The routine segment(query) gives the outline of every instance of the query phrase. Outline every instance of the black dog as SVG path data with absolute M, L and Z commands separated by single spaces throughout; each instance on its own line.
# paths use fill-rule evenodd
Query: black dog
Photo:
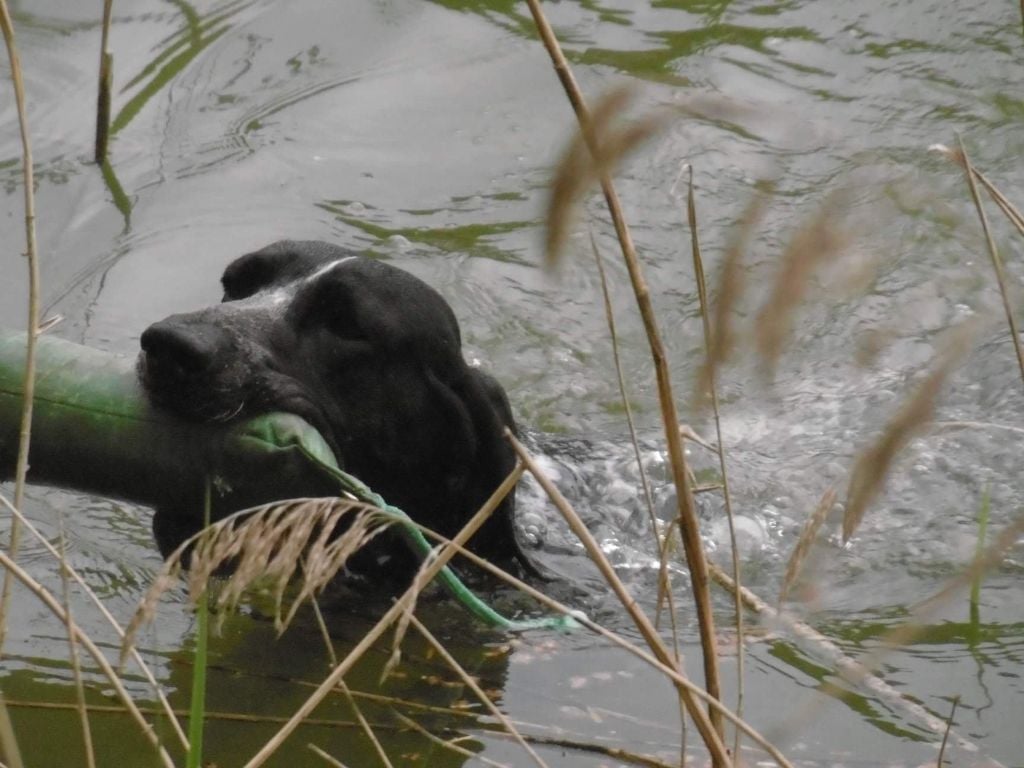
M 514 467 L 515 457 L 502 432 L 515 426 L 505 392 L 493 378 L 468 365 L 462 357 L 460 330 L 451 308 L 438 293 L 413 275 L 390 265 L 323 242 L 282 241 L 235 260 L 223 273 L 224 303 L 197 312 L 174 315 L 149 327 L 142 335 L 139 374 L 145 390 L 156 404 L 187 418 L 205 421 L 226 421 L 273 411 L 296 413 L 318 429 L 334 450 L 340 465 L 419 522 L 449 537 L 454 535 Z M 514 499 L 511 494 L 469 543 L 472 550 L 506 567 L 516 561 L 526 565 L 513 530 Z M 194 511 L 158 510 L 154 522 L 155 539 L 165 555 L 201 526 L 201 515 Z

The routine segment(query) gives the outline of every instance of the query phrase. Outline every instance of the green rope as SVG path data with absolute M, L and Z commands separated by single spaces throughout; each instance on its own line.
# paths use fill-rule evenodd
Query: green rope
M 541 629 L 567 631 L 579 628 L 581 624 L 572 616 L 566 615 L 542 617 L 534 619 L 518 620 L 509 619 L 495 610 L 467 587 L 450 567 L 444 566 L 437 575 L 442 586 L 472 614 L 490 626 L 513 632 Z M 401 530 L 412 550 L 424 560 L 431 555 L 432 547 L 419 528 L 403 510 L 390 504 L 361 481 L 300 444 L 300 449 L 309 461 L 338 481 L 342 491 L 350 494 L 358 500 L 372 505 L 397 518 Z

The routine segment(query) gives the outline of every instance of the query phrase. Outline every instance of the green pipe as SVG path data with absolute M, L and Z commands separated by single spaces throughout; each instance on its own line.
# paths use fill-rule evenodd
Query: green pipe
M 356 479 L 341 470 L 323 437 L 305 421 L 293 414 L 273 413 L 226 425 L 185 421 L 150 405 L 136 378 L 134 361 L 45 335 L 38 343 L 36 388 L 28 481 L 170 509 L 202 509 L 207 477 L 217 491 L 212 511 L 214 520 L 240 509 L 287 498 L 349 494 L 407 520 L 403 511 L 391 506 Z M 23 333 L 0 331 L 0 480 L 11 478 L 16 461 L 26 338 Z M 508 620 L 489 607 L 464 586 L 452 570 L 445 567 L 438 579 L 473 614 L 490 625 L 514 631 L 535 628 L 570 628 L 576 624 L 572 619 L 557 617 L 521 622 Z M 413 524 L 400 526 L 411 548 L 423 559 L 431 546 Z

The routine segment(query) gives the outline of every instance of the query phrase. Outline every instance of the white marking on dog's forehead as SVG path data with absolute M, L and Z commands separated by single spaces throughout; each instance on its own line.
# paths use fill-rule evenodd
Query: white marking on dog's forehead
M 290 283 L 284 286 L 280 286 L 265 294 L 263 300 L 276 307 L 287 303 L 295 294 L 297 286 L 296 283 Z M 302 279 L 302 283 L 310 283 L 342 264 L 357 258 L 355 255 L 334 260 L 324 265 L 311 274 Z
M 305 278 L 304 282 L 308 283 L 314 281 L 343 263 L 356 259 L 356 256 L 347 256 L 328 263 L 316 271 Z
M 300 285 L 310 283 L 326 274 L 337 266 L 358 258 L 358 256 L 347 256 L 329 262 L 311 274 L 305 276 L 301 281 L 297 281 L 266 291 L 261 291 L 245 300 L 245 304 L 254 308 L 268 305 L 278 307 L 291 301 Z

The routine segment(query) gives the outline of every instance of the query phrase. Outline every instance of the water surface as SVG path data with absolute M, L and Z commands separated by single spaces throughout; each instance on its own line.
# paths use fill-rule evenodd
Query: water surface
M 559 453 L 559 439 L 581 439 L 555 463 L 564 486 L 646 606 L 654 607 L 654 558 L 619 399 L 588 229 L 607 257 L 623 359 L 660 516 L 671 516 L 650 358 L 599 195 L 588 199 L 556 276 L 541 268 L 542 221 L 550 172 L 573 126 L 572 115 L 522 4 L 506 2 L 127 1 L 114 4 L 115 98 L 110 167 L 91 164 L 100 9 L 56 2 L 12 3 L 31 111 L 45 310 L 65 317 L 56 334 L 132 356 L 143 328 L 166 315 L 218 300 L 218 273 L 233 257 L 283 237 L 317 238 L 372 252 L 421 276 L 444 293 L 462 321 L 468 353 L 504 382 L 521 423 Z M 962 136 L 973 160 L 1012 201 L 1024 202 L 1020 8 L 1010 2 L 634 2 L 545 4 L 588 99 L 625 82 L 637 88 L 634 110 L 682 106 L 687 114 L 628 160 L 617 181 L 651 286 L 685 419 L 710 436 L 712 424 L 686 407 L 703 341 L 683 211 L 686 166 L 694 168 L 702 247 L 712 276 L 736 222 L 762 179 L 776 186 L 745 262 L 748 289 L 740 311 L 742 336 L 751 338 L 787 241 L 829 200 L 841 200 L 851 254 L 816 276 L 772 380 L 748 345 L 722 376 L 722 422 L 749 586 L 773 601 L 800 525 L 831 483 L 843 490 L 853 461 L 927 372 L 950 327 L 970 318 L 992 318 L 943 394 L 934 428 L 910 443 L 854 540 L 844 548 L 833 530 L 795 607 L 812 625 L 852 655 L 875 649 L 882 634 L 967 566 L 976 546 L 976 514 L 987 492 L 995 532 L 1021 514 L 1024 393 L 974 210 L 957 169 L 927 148 Z M 425 612 L 468 667 L 489 682 L 509 716 L 577 738 L 672 758 L 678 751 L 678 719 L 670 689 L 633 660 L 589 637 L 529 638 L 511 644 L 439 602 Z M 1019 545 L 986 580 L 973 621 L 964 593 L 942 607 L 913 645 L 886 656 L 882 677 L 942 718 L 959 695 L 958 729 L 1004 765 L 1022 765 L 1024 569 Z M 797 759 L 813 764 L 935 764 L 935 739 L 917 720 L 861 689 L 845 702 L 819 691 L 836 676 L 819 652 L 780 635 L 749 648 L 746 715 Z M 34 487 L 25 511 L 55 541 L 62 521 L 72 562 L 119 617 L 127 617 L 158 567 L 146 509 Z M 311 619 L 278 641 L 258 612 L 232 619 L 216 647 L 210 709 L 288 716 L 326 668 L 318 633 Z M 64 702 L 72 697 L 64 632 L 32 597 L 17 594 L 7 643 L 5 698 Z M 0 88 L 0 324 L 25 324 L 20 148 L 5 59 Z M 545 536 L 540 557 L 575 581 L 578 605 L 628 634 L 628 622 L 597 582 L 555 516 L 526 491 L 521 514 Z M 176 592 L 142 643 L 177 705 L 187 703 L 192 615 Z M 79 748 L 75 717 L 15 706 L 24 751 L 36 764 L 61 765 Z M 449 673 L 415 643 L 391 695 L 442 705 L 465 694 L 428 683 Z M 356 765 L 373 765 L 370 748 L 355 731 L 321 725 L 294 737 L 290 760 L 305 759 L 308 740 Z M 208 728 L 209 759 L 232 766 L 272 729 L 216 719 Z M 94 717 L 104 765 L 144 764 L 149 754 L 118 717 Z M 522 765 L 519 749 L 483 732 L 485 714 L 475 706 L 468 721 L 441 714 L 424 725 L 470 732 L 487 758 Z M 384 730 L 395 764 L 471 764 L 412 735 Z M 993 210 L 990 214 L 1012 284 L 1022 279 L 1022 242 Z M 720 501 L 704 496 L 705 528 L 715 559 L 727 559 Z M 35 577 L 59 592 L 59 575 L 42 548 L 27 543 L 22 558 Z M 339 608 L 332 627 L 343 649 L 374 613 Z M 552 765 L 600 765 L 600 756 L 542 747 Z M 692 612 L 682 589 L 678 618 L 691 659 L 696 658 Z M 383 656 L 369 660 L 350 684 L 374 691 Z M 114 641 L 82 601 L 79 619 L 99 638 Z M 349 717 L 340 699 L 324 707 L 323 719 Z M 865 366 L 857 350 L 880 338 L 879 352 Z M 693 461 L 713 477 L 711 457 L 694 447 Z M 370 718 L 393 726 L 389 709 L 379 707 Z M 105 687 L 93 671 L 97 703 Z

